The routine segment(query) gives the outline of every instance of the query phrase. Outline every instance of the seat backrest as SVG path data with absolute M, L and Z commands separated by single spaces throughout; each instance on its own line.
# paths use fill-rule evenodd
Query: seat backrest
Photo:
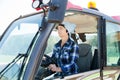
M 91 70 L 94 70 L 99 68 L 99 62 L 100 64 L 98 57 L 99 59 L 98 54 L 98 49 L 95 49 L 94 52 L 94 54 L 91 65 Z
M 91 50 L 92 46 L 89 44 L 78 44 L 79 48 L 79 58 L 77 62 L 77 63 L 79 67 L 79 72 L 82 72 L 89 71 L 91 66 L 92 54 L 92 48 Z

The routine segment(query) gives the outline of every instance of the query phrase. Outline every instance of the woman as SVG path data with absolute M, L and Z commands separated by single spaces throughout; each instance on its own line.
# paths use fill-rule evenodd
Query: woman
M 56 43 L 54 47 L 53 52 L 52 58 L 55 59 L 56 63 L 57 64 L 50 64 L 48 67 L 51 71 L 56 72 L 57 72 L 58 75 L 62 75 L 65 76 L 78 73 L 78 69 L 77 62 L 76 64 L 78 57 L 79 59 L 79 48 L 75 42 L 70 38 L 68 31 L 64 25 L 65 24 L 60 24 L 57 26 L 59 37 L 60 35 L 61 40 Z

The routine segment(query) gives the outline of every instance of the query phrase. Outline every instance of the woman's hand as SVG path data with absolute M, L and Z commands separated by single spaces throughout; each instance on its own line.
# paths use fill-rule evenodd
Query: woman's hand
M 48 67 L 51 71 L 56 72 L 62 72 L 61 68 L 56 66 L 55 64 L 50 64 Z

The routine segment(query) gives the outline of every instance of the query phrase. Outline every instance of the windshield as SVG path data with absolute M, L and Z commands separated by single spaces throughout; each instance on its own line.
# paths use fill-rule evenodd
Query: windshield
M 21 57 L 18 61 L 17 60 L 15 64 L 6 71 L 5 72 L 3 76 L 3 73 L 1 71 L 9 64 L 15 59 L 15 57 L 19 55 L 19 54 L 23 55 L 21 54 L 30 54 L 26 52 L 29 50 L 27 49 L 31 46 L 30 45 L 38 30 L 41 25 L 42 18 L 41 14 L 37 14 L 33 15 L 21 18 L 13 22 L 9 27 L 0 41 L 0 80 L 5 78 L 5 80 L 16 80 L 18 79 L 18 75 L 21 69 L 21 66 L 24 60 L 24 57 Z

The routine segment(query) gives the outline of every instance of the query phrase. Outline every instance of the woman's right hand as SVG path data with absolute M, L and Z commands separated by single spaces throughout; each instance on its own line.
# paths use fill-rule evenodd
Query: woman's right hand
M 61 72 L 62 71 L 60 67 L 58 67 L 54 64 L 50 64 L 48 67 L 51 71 L 56 72 Z

